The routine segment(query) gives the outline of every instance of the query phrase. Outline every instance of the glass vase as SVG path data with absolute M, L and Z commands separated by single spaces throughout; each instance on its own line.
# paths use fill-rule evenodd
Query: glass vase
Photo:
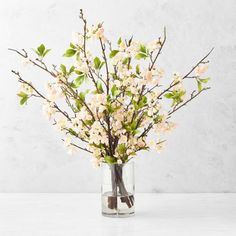
M 134 191 L 135 187 L 134 182 L 134 162 L 129 162 L 125 164 L 112 164 L 102 163 L 101 168 L 102 175 L 101 184 L 102 211 L 102 216 L 113 217 L 126 217 L 134 215 Z

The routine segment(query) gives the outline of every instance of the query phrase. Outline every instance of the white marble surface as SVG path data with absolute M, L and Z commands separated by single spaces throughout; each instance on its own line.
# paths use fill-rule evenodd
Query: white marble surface
M 159 235 L 164 236 L 236 236 L 236 194 L 136 194 L 136 216 L 128 218 L 107 218 L 100 215 L 100 194 L 0 194 L 0 236 L 84 236 L 137 236 L 142 235 L 155 236 Z
M 18 99 L 16 95 L 18 88 L 16 82 L 10 72 L 12 68 L 20 68 L 25 78 L 37 83 L 46 82 L 48 78 L 46 74 L 37 72 L 34 68 L 21 68 L 21 60 L 6 49 L 10 47 L 30 49 L 44 42 L 46 46 L 53 49 L 49 55 L 47 61 L 56 64 L 67 63 L 67 59 L 61 57 L 71 38 L 71 31 L 82 29 L 78 17 L 79 8 L 83 8 L 91 24 L 104 21 L 105 33 L 111 40 L 116 42 L 119 36 L 126 37 L 133 35 L 137 39 L 148 41 L 161 35 L 164 24 L 167 29 L 167 42 L 159 62 L 159 66 L 165 68 L 166 74 L 163 80 L 168 81 L 172 72 L 184 73 L 214 45 L 215 50 L 211 57 L 211 64 L 209 74 L 212 78 L 210 91 L 200 97 L 174 117 L 174 121 L 179 124 L 177 129 L 167 139 L 167 149 L 160 155 L 155 152 L 145 153 L 140 153 L 136 159 L 136 186 L 138 191 L 143 192 L 236 192 L 236 98 L 235 94 L 236 82 L 236 0 L 218 0 L 118 0 L 114 1 L 108 0 L 42 0 L 38 1 L 26 0 L 9 0 L 1 1 L 0 12 L 0 27 L 1 31 L 0 46 L 0 150 L 0 192 L 90 192 L 99 191 L 99 172 L 92 169 L 89 161 L 91 157 L 85 153 L 80 153 L 69 158 L 57 133 L 42 115 L 40 103 L 36 101 L 30 101 L 27 107 L 23 108 L 18 105 Z

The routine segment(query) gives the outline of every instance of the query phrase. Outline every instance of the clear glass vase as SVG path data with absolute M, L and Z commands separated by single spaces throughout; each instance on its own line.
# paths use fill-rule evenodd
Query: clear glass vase
M 110 217 L 126 217 L 134 215 L 134 174 L 134 162 L 129 162 L 125 164 L 112 164 L 102 163 L 101 167 L 102 177 L 101 189 L 102 205 L 102 215 Z

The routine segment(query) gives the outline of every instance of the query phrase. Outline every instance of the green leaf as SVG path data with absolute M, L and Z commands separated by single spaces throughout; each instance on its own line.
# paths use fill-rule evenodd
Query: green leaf
M 202 89 L 202 85 L 201 81 L 197 80 L 198 90 L 199 93 Z
M 20 101 L 20 105 L 24 105 L 27 101 L 28 99 L 28 95 L 27 97 L 23 97 Z
M 204 79 L 199 79 L 202 83 L 206 83 L 211 79 L 209 77 Z
M 141 52 L 139 53 L 135 56 L 135 59 L 140 60 L 141 59 L 145 59 L 149 56 L 146 54 Z
M 100 67 L 101 62 L 99 58 L 97 57 L 95 57 L 94 60 L 94 65 L 95 69 L 99 69 Z
M 140 47 L 140 52 L 145 53 L 143 54 L 147 54 L 148 53 L 146 48 L 144 44 L 141 44 Z
M 144 44 L 140 44 L 139 52 L 135 57 L 135 59 L 139 60 L 140 59 L 146 59 L 148 56 L 148 51 Z
M 17 94 L 17 96 L 22 97 L 28 96 L 26 93 L 22 92 L 21 92 Z
M 43 58 L 45 55 L 46 57 L 46 54 L 52 49 L 46 49 L 44 44 L 40 44 L 42 45 L 38 46 L 36 50 L 34 49 L 33 49 L 36 54 L 40 57 Z
M 72 86 L 74 88 L 78 88 L 85 80 L 86 76 L 85 75 L 81 75 L 79 76 L 73 81 Z
M 105 156 L 104 158 L 107 163 L 110 164 L 115 164 L 116 162 L 116 158 L 109 156 Z
M 117 42 L 117 43 L 119 46 L 122 41 L 121 37 L 120 37 Z
M 27 101 L 29 99 L 28 95 L 22 92 L 17 94 L 20 98 L 21 97 L 20 101 L 20 105 L 24 105 Z
M 146 96 L 142 96 L 142 97 L 139 102 L 138 105 L 138 109 L 142 108 L 147 102 L 147 97 Z
M 78 136 L 76 132 L 71 128 L 68 129 L 70 130 L 68 130 L 70 134 L 77 137 Z
M 126 152 L 126 144 L 119 144 L 117 147 L 117 152 L 121 155 L 125 154 Z
M 84 123 L 88 126 L 90 126 L 94 123 L 93 120 L 85 120 Z
M 63 75 L 66 75 L 67 73 L 66 66 L 62 64 L 60 66 L 61 72 L 62 70 Z
M 41 44 L 37 49 L 38 53 L 39 51 L 40 56 L 43 56 L 44 50 L 45 52 L 45 48 L 44 44 Z
M 39 57 L 40 55 L 40 54 L 37 50 L 33 49 L 32 49 Z
M 136 128 L 137 126 L 137 121 L 135 120 L 131 123 L 130 127 L 133 132 Z
M 102 84 L 103 83 L 99 82 L 98 81 L 97 86 L 99 93 L 103 93 L 104 91 L 102 85 Z
M 81 92 L 80 91 L 79 96 L 82 101 L 85 101 L 85 98 L 87 94 L 88 94 L 90 90 L 86 90 L 85 92 Z
M 131 91 L 126 91 L 126 95 L 130 97 L 132 97 L 132 95 L 133 95 Z
M 75 68 L 75 66 L 71 66 L 70 71 L 69 69 L 68 75 L 69 75 L 74 72 Z
M 171 93 L 166 93 L 164 96 L 169 99 L 171 99 L 173 96 L 173 94 Z
M 76 100 L 75 105 L 78 110 L 80 110 L 81 109 L 83 105 L 82 105 L 80 100 Z
M 106 107 L 109 113 L 113 113 L 115 111 L 113 107 L 111 106 L 113 105 L 109 102 L 107 102 Z
M 122 61 L 122 64 L 125 65 L 128 63 L 129 59 L 128 57 L 126 58 Z
M 120 51 L 118 50 L 112 50 L 109 56 L 111 58 L 112 58 Z
M 102 61 L 99 67 L 100 70 L 102 67 L 105 63 L 104 60 L 103 63 Z
M 136 101 L 134 100 L 132 100 L 132 104 L 133 104 L 136 111 L 138 110 L 138 105 Z
M 70 43 L 70 47 L 73 49 L 75 49 L 76 48 L 74 44 L 72 43 Z
M 139 65 L 136 65 L 136 73 L 139 74 L 140 74 L 140 69 Z
M 117 85 L 113 85 L 112 89 L 111 87 L 111 92 L 113 97 L 118 95 L 119 93 L 119 91 L 117 87 L 115 86 Z
M 77 52 L 76 55 L 76 60 L 79 61 L 80 59 L 80 52 Z
M 41 56 L 45 57 L 48 52 L 52 50 L 50 49 L 46 49 L 43 53 L 43 55 Z
M 73 49 L 70 49 L 66 50 L 66 52 L 62 55 L 66 57 L 71 57 L 75 55 L 76 51 L 76 50 Z

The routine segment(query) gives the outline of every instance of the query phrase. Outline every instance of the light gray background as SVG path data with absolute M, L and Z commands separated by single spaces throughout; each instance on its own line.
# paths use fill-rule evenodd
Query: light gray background
M 65 60 L 59 57 L 67 46 L 71 36 L 71 32 L 80 28 L 82 23 L 78 20 L 79 9 L 83 8 L 90 22 L 95 23 L 101 21 L 105 22 L 106 33 L 112 40 L 116 40 L 119 36 L 128 37 L 132 34 L 138 39 L 147 41 L 161 35 L 163 26 L 167 26 L 168 40 L 161 59 L 161 64 L 169 74 L 173 71 L 184 73 L 214 45 L 215 50 L 211 57 L 211 65 L 209 73 L 212 78 L 210 91 L 200 97 L 176 115 L 175 120 L 180 126 L 169 136 L 167 149 L 160 155 L 154 152 L 140 153 L 136 159 L 136 189 L 140 192 L 236 192 L 236 93 L 236 31 L 236 1 L 230 0 L 223 1 L 219 0 L 198 1 L 180 0 L 169 1 L 165 0 L 148 1 L 126 0 L 107 1 L 49 0 L 33 1 L 27 0 L 21 1 L 9 0 L 1 2 L 0 11 L 0 80 L 0 192 L 98 192 L 100 185 L 100 171 L 92 169 L 90 161 L 91 157 L 82 152 L 74 156 L 68 156 L 63 147 L 57 132 L 48 123 L 42 115 L 40 104 L 36 101 L 29 102 L 28 106 L 23 108 L 18 105 L 18 100 L 15 94 L 17 90 L 17 84 L 10 72 L 10 68 L 19 68 L 21 59 L 8 52 L 7 47 L 24 48 L 32 48 L 43 42 L 54 50 L 47 60 L 59 64 Z M 43 80 L 48 75 L 39 73 L 34 70 L 28 70 L 26 79 L 37 80 Z

